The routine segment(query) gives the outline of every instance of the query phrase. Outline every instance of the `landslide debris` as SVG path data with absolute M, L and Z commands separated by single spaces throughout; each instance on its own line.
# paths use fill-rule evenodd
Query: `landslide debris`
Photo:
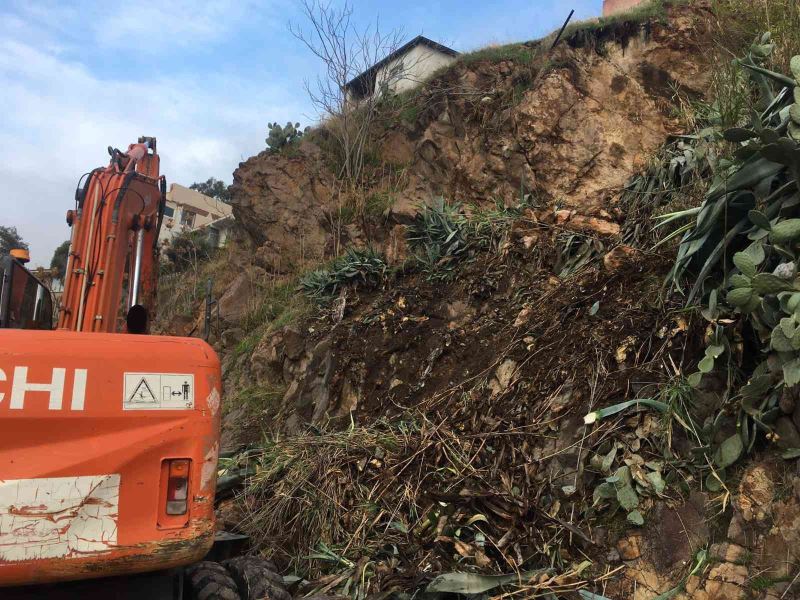
M 710 71 L 720 8 L 694 3 L 668 8 L 667 19 L 575 31 L 544 63 L 535 59 L 535 43 L 467 59 L 434 78 L 413 100 L 388 109 L 377 155 L 383 160 L 366 185 L 372 208 L 365 211 L 337 186 L 322 135 L 310 133 L 287 152 L 258 155 L 241 164 L 235 175 L 235 208 L 253 250 L 227 295 L 234 304 L 245 289 L 260 290 L 263 302 L 225 320 L 215 342 L 226 356 L 225 446 L 242 450 L 221 462 L 223 477 L 247 476 L 245 487 L 220 512 L 228 524 L 252 535 L 257 549 L 300 578 L 293 590 L 299 595 L 332 593 L 358 598 L 460 593 L 494 596 L 589 598 L 795 598 L 800 481 L 767 441 L 761 438 L 744 465 L 715 452 L 738 432 L 726 370 L 707 374 L 695 388 L 686 379 L 714 344 L 708 329 L 709 307 L 686 309 L 684 296 L 664 290 L 675 260 L 675 246 L 654 247 L 653 216 L 699 205 L 725 145 L 673 137 L 705 122 L 688 106 L 710 104 L 708 87 L 721 85 Z M 360 261 L 369 247 L 386 258 L 379 278 L 345 274 L 335 293 L 314 307 L 297 298 L 298 274 L 352 247 Z M 415 246 L 413 232 L 432 214 L 463 239 L 464 245 Z M 653 402 L 615 410 L 620 403 L 644 398 Z M 589 423 L 585 416 L 600 409 L 610 412 Z M 348 271 L 344 261 L 321 271 Z M 699 447 L 710 422 L 710 446 Z M 431 202 L 439 194 L 453 202 Z

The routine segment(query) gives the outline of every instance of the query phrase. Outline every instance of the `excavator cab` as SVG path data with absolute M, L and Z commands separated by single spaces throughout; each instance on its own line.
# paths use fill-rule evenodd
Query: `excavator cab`
M 13 250 L 11 255 L 0 258 L 0 328 L 25 329 L 41 329 L 48 330 L 53 328 L 53 304 L 51 291 L 24 267 L 27 256 L 25 251 Z

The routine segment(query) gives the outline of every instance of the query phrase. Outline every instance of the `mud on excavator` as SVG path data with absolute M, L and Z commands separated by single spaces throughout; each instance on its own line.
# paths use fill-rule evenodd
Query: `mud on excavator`
M 257 557 L 232 556 L 245 539 L 215 531 L 215 490 L 220 438 L 221 375 L 219 359 L 205 340 L 147 335 L 155 303 L 158 268 L 158 236 L 166 203 L 166 182 L 161 173 L 155 138 L 143 137 L 124 152 L 109 147 L 110 164 L 83 175 L 76 191 L 74 207 L 66 214 L 71 233 L 63 296 L 55 330 L 51 292 L 24 267 L 23 257 L 16 252 L 0 261 L 0 598 L 135 598 L 207 599 L 290 599 L 272 564 Z

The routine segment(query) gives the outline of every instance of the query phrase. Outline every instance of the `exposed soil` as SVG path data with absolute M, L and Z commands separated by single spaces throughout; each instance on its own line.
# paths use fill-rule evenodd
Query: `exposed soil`
M 336 222 L 341 200 L 322 147 L 307 140 L 290 154 L 261 154 L 241 164 L 235 175 L 235 212 L 255 250 L 225 296 L 223 330 L 214 342 L 224 353 L 227 397 L 224 442 L 227 447 L 259 443 L 259 461 L 244 493 L 224 512 L 229 525 L 246 530 L 284 569 L 301 572 L 315 580 L 299 592 L 338 590 L 367 597 L 421 589 L 438 574 L 456 571 L 489 574 L 541 571 L 517 591 L 519 598 L 552 592 L 571 599 L 580 587 L 611 598 L 651 599 L 674 589 L 673 598 L 793 598 L 799 557 L 800 487 L 794 475 L 778 471 L 773 449 L 758 446 L 759 460 L 727 475 L 726 487 L 710 489 L 692 443 L 673 419 L 639 405 L 587 426 L 583 416 L 602 407 L 650 395 L 694 369 L 704 344 L 705 321 L 663 288 L 675 252 L 623 244 L 622 232 L 650 230 L 652 206 L 619 206 L 619 191 L 679 128 L 672 103 L 678 86 L 687 97 L 702 97 L 707 84 L 710 41 L 707 4 L 670 8 L 668 23 L 623 24 L 570 37 L 546 61 L 458 63 L 419 93 L 413 123 L 390 118 L 379 136 L 383 172 L 393 174 L 393 205 L 368 220 Z M 241 328 L 251 304 L 241 298 L 257 279 L 296 273 L 348 245 L 377 245 L 397 268 L 377 289 L 350 288 L 310 317 L 256 336 Z M 525 195 L 531 207 L 481 247 L 476 243 L 448 277 L 410 267 L 403 229 L 424 201 L 439 194 L 464 203 L 513 205 Z M 621 468 L 629 468 L 640 495 L 631 515 L 596 495 L 599 485 Z M 711 378 L 689 396 L 700 423 L 723 407 L 722 385 Z M 591 260 L 571 274 L 563 274 L 575 239 L 589 246 Z M 723 414 L 721 435 L 735 431 L 735 419 Z M 375 174 L 372 191 L 385 192 L 392 186 Z

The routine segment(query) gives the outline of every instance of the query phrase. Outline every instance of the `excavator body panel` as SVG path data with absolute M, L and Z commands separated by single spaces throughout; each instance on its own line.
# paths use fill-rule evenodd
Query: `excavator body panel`
M 25 585 L 145 572 L 190 564 L 202 558 L 212 545 L 215 530 L 214 501 L 219 443 L 221 376 L 219 361 L 212 348 L 200 339 L 59 331 L 0 329 L 0 586 Z

